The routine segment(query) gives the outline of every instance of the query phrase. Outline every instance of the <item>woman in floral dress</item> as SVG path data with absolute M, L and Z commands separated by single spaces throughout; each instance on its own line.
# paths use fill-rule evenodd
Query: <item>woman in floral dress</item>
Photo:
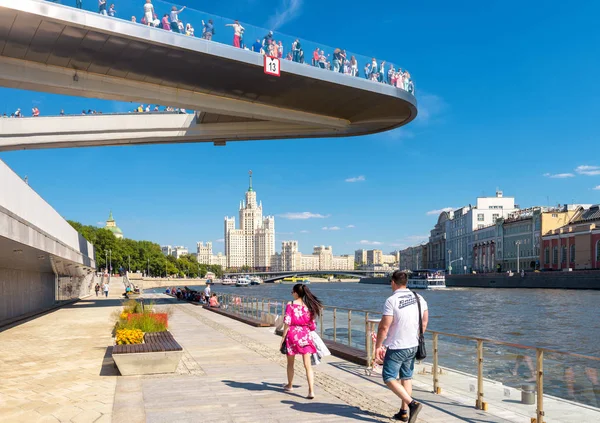
M 292 290 L 293 301 L 288 303 L 286 307 L 284 321 L 285 325 L 282 340 L 282 344 L 286 341 L 287 353 L 287 373 L 288 383 L 283 387 L 285 391 L 292 391 L 293 387 L 294 367 L 295 355 L 302 355 L 304 365 L 309 386 L 308 399 L 314 399 L 314 377 L 311 365 L 311 355 L 317 352 L 309 332 L 316 330 L 315 320 L 321 313 L 322 309 L 322 305 L 318 298 L 314 296 L 308 287 L 302 284 L 295 284 Z

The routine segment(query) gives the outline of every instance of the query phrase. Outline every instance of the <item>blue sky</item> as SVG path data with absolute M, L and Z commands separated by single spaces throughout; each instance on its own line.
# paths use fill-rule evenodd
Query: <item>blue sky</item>
M 438 216 L 431 211 L 474 203 L 477 196 L 490 195 L 499 187 L 522 207 L 573 202 L 600 203 L 600 166 L 598 119 L 600 108 L 600 57 L 596 52 L 600 39 L 597 23 L 600 4 L 590 1 L 567 7 L 563 2 L 406 2 L 397 7 L 382 2 L 376 7 L 370 2 L 286 0 L 213 2 L 187 1 L 186 6 L 260 26 L 276 25 L 281 32 L 393 61 L 410 71 L 416 83 L 420 117 L 408 126 L 389 133 L 353 138 L 229 143 L 225 148 L 199 144 L 45 150 L 1 153 L 0 158 L 22 176 L 28 175 L 30 184 L 65 217 L 93 225 L 106 219 L 110 208 L 127 237 L 189 247 L 194 252 L 196 241 L 214 241 L 220 250 L 224 215 L 234 216 L 247 187 L 247 171 L 252 168 L 258 199 L 263 201 L 265 212 L 276 216 L 277 241 L 297 239 L 303 252 L 310 252 L 313 245 L 333 245 L 335 254 L 352 253 L 355 249 L 376 247 L 389 251 L 415 244 L 425 239 Z M 14 90 L 0 89 L 0 113 L 9 113 L 19 107 L 27 111 L 36 104 L 43 114 L 76 113 L 84 109 L 127 110 L 126 104 Z

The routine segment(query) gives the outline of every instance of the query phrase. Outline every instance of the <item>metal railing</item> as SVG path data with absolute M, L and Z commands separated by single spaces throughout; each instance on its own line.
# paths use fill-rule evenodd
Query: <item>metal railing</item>
M 510 405 L 510 409 L 529 416 L 533 421 L 543 422 L 547 411 L 552 415 L 563 415 L 566 406 L 571 416 L 580 416 L 576 413 L 587 413 L 570 421 L 588 421 L 591 416 L 600 421 L 600 380 L 600 357 L 591 356 L 482 338 L 428 330 L 427 343 L 428 358 L 421 363 L 421 371 L 415 378 L 430 385 L 434 393 L 440 394 L 443 389 L 474 399 L 475 408 L 486 411 L 490 403 L 497 407 Z M 317 330 L 322 338 L 365 351 L 369 362 L 368 368 L 373 369 L 376 326 L 382 313 L 365 310 L 325 305 L 317 323 Z M 270 323 L 275 323 L 276 317 L 284 315 L 286 302 L 271 298 L 261 298 L 230 293 L 219 294 L 221 306 L 235 313 Z M 522 398 L 518 401 L 510 398 L 520 394 Z

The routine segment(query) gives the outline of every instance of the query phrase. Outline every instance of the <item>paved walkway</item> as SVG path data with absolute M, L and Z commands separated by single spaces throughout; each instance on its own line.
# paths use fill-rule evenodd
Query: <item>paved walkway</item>
M 275 336 L 272 328 L 254 328 L 195 306 L 158 295 L 153 297 L 173 310 L 169 328 L 184 349 L 184 358 L 175 374 L 138 377 L 118 377 L 107 352 L 112 340 L 110 334 L 115 310 L 119 309 L 118 291 L 122 288 L 116 286 L 110 299 L 89 298 L 78 303 L 6 330 L 0 333 L 0 372 L 2 379 L 0 386 L 0 422 L 113 422 L 117 423 L 166 422 L 312 422 L 369 422 L 390 421 L 388 417 L 397 411 L 399 401 L 381 382 L 380 377 L 366 377 L 361 367 L 332 357 L 316 368 L 316 400 L 305 400 L 307 388 L 301 363 L 297 368 L 294 393 L 284 393 L 280 387 L 285 381 L 285 357 L 278 352 L 279 337 Z M 429 387 L 417 381 L 414 396 L 426 404 L 418 421 L 429 423 L 461 421 L 474 422 L 524 422 L 529 420 L 505 410 L 490 413 L 474 410 L 471 399 L 434 395 L 428 392 Z
M 111 421 L 114 393 L 117 381 L 117 373 L 112 364 L 112 359 L 107 358 L 107 347 L 112 343 L 111 330 L 115 321 L 109 317 L 120 305 L 119 295 L 122 291 L 122 282 L 112 283 L 109 298 L 91 296 L 76 303 L 6 329 L 0 333 L 0 422 L 90 422 L 107 423 Z

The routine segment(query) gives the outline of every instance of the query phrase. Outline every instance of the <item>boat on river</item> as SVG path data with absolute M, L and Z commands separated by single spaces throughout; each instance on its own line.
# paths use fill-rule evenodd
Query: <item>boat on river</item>
M 236 284 L 236 280 L 231 278 L 224 278 L 221 283 L 223 285 L 234 285 Z
M 291 277 L 287 277 L 282 280 L 282 283 L 292 283 L 297 284 L 295 283 L 306 284 L 310 284 L 310 280 L 306 277 L 300 277 L 295 276 Z
M 236 282 L 235 285 L 237 287 L 246 287 L 250 285 L 251 282 L 249 277 L 239 277 Z
M 259 285 L 263 284 L 263 280 L 259 277 L 257 276 L 254 276 L 250 277 L 250 285 Z
M 425 269 L 423 270 L 416 270 L 410 273 L 409 272 L 407 288 L 412 289 L 425 289 L 429 290 L 436 289 L 441 289 L 446 288 L 444 271 Z

